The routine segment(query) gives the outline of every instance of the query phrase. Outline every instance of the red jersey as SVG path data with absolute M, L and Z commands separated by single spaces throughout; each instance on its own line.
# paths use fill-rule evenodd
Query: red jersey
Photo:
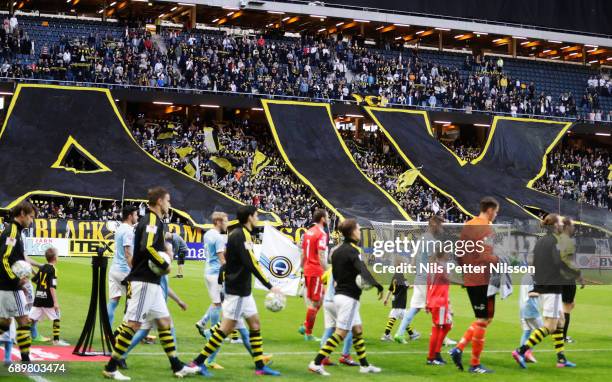
M 327 250 L 327 234 L 322 229 L 315 225 L 308 230 L 304 235 L 302 244 L 303 254 L 305 257 L 303 270 L 305 276 L 314 276 L 319 277 L 323 275 L 324 271 L 322 264 L 320 263 L 319 250 Z
M 428 308 L 446 307 L 449 303 L 449 287 L 450 281 L 445 271 L 442 273 L 430 273 L 427 277 L 427 287 L 426 304 Z M 447 265 L 443 264 L 445 269 Z

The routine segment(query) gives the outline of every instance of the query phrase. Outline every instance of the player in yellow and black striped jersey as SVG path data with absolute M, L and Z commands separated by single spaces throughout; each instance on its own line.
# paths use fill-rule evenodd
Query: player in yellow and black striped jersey
M 223 319 L 218 327 L 213 328 L 210 339 L 205 345 L 200 353 L 193 361 L 192 365 L 201 367 L 201 374 L 208 375 L 205 363 L 208 358 L 218 350 L 226 336 L 233 332 L 239 320 L 245 319 L 249 327 L 249 337 L 251 348 L 251 353 L 255 366 L 256 375 L 268 375 L 279 376 L 279 372 L 264 364 L 263 347 L 263 339 L 261 335 L 259 317 L 252 293 L 252 275 L 255 275 L 262 284 L 275 293 L 282 293 L 278 287 L 273 287 L 260 268 L 259 263 L 253 252 L 253 243 L 252 232 L 257 222 L 257 209 L 253 206 L 241 206 L 236 213 L 240 225 L 229 233 L 225 256 L 226 262 L 219 275 L 225 282 L 225 298 L 222 305 Z
M 34 206 L 29 201 L 22 201 L 10 210 L 11 221 L 0 234 L 0 335 L 9 330 L 11 318 L 15 318 L 18 325 L 16 335 L 17 342 L 20 349 L 22 362 L 30 362 L 29 357 L 31 338 L 28 302 L 23 287 L 29 282 L 27 277 L 20 278 L 16 276 L 12 270 L 13 264 L 18 261 L 25 261 L 24 247 L 21 235 L 22 230 L 27 228 L 31 225 L 36 214 Z
M 164 293 L 160 285 L 161 276 L 153 272 L 149 266 L 149 261 L 157 265 L 166 274 L 170 272 L 170 264 L 159 253 L 165 251 L 165 229 L 162 218 L 168 215 L 170 208 L 170 194 L 159 186 L 148 191 L 148 202 L 149 208 L 136 227 L 134 239 L 134 248 L 131 271 L 126 278 L 128 282 L 128 292 L 127 307 L 123 322 L 116 332 L 114 347 L 111 357 L 104 369 L 103 374 L 106 378 L 118 380 L 127 380 L 131 379 L 117 370 L 123 356 L 131 344 L 133 336 L 143 323 L 154 320 L 157 326 L 160 342 L 169 360 L 174 376 L 179 377 L 195 374 L 199 371 L 199 367 L 190 367 L 181 362 L 177 356 L 175 342 L 171 332 L 171 325 L 172 321 L 168 310 Z

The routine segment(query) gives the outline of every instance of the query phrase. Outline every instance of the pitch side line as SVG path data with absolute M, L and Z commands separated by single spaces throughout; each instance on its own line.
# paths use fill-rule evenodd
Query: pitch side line
M 406 354 L 428 354 L 428 351 L 368 351 L 368 354 L 379 355 Z M 273 352 L 268 354 L 279 355 L 295 356 L 304 355 L 316 355 L 317 349 L 312 351 L 286 352 Z M 579 352 L 612 352 L 612 348 L 605 349 L 572 349 L 570 353 Z M 164 355 L 167 353 L 155 352 L 148 353 L 140 352 L 135 353 L 129 353 L 129 355 L 142 356 Z M 248 355 L 248 353 L 244 352 L 237 353 L 235 352 L 223 352 L 222 355 L 233 356 L 239 356 Z M 514 349 L 508 350 L 485 350 L 486 353 L 511 353 Z M 537 353 L 550 353 L 555 352 L 555 349 L 538 349 Z M 180 353 L 187 355 L 195 355 L 200 353 Z

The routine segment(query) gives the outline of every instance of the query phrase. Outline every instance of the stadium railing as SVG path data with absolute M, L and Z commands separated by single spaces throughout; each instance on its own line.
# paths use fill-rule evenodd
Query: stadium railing
M 356 100 L 293 96 L 257 93 L 251 93 L 211 90 L 192 88 L 159 87 L 125 84 L 116 84 L 93 82 L 82 82 L 28 78 L 0 77 L 0 82 L 17 84 L 22 83 L 41 84 L 84 87 L 95 87 L 111 89 L 122 89 L 143 91 L 165 93 L 174 93 L 199 95 L 206 94 L 264 99 L 291 100 L 308 102 L 339 103 L 358 106 Z M 512 115 L 511 113 L 495 111 L 460 108 L 444 107 L 435 107 L 416 105 L 411 105 L 388 103 L 385 107 L 440 112 L 456 112 L 461 113 L 525 118 L 573 122 L 603 123 L 612 125 L 612 121 L 593 121 L 580 117 L 566 117 L 550 115 L 528 114 L 520 114 Z

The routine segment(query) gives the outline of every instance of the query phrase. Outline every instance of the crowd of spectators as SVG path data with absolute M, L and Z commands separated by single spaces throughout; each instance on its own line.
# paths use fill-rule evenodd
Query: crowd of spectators
M 355 94 L 380 96 L 388 103 L 426 107 L 450 107 L 458 109 L 509 113 L 516 116 L 522 114 L 589 118 L 605 120 L 612 115 L 601 110 L 598 100 L 599 94 L 610 87 L 598 85 L 604 80 L 598 80 L 597 92 L 586 92 L 579 105 L 570 91 L 556 97 L 536 89 L 536 84 L 523 81 L 505 70 L 502 58 L 466 56 L 465 69 L 469 75 L 462 76 L 458 67 L 449 67 L 421 58 L 418 50 L 406 49 L 390 54 L 388 49 L 377 49 L 366 46 L 357 40 L 339 41 L 333 37 L 304 35 L 299 38 L 244 35 L 231 35 L 218 31 L 201 31 L 181 32 L 165 28 L 153 35 L 143 28 L 127 28 L 120 38 L 94 33 L 73 40 L 61 35 L 58 43 L 51 46 L 44 44 L 29 63 L 11 60 L 13 51 L 35 52 L 33 45 L 14 17 L 5 21 L 3 41 L 7 46 L 0 74 L 5 77 L 31 77 L 50 80 L 78 81 L 249 93 L 345 100 Z
M 252 204 L 264 210 L 277 213 L 286 227 L 303 227 L 309 224 L 313 210 L 320 205 L 309 188 L 299 181 L 282 160 L 273 144 L 269 129 L 262 125 L 250 122 L 250 119 L 238 119 L 216 124 L 219 148 L 215 153 L 206 147 L 204 135 L 201 130 L 206 124 L 198 118 L 191 121 L 171 121 L 176 135 L 172 140 L 158 140 L 159 134 L 169 122 L 151 121 L 141 116 L 130 121 L 135 138 L 151 154 L 181 171 L 187 163 L 194 163 L 194 157 L 199 167 L 200 181 L 209 186 L 246 203 Z M 269 164 L 254 177 L 251 171 L 254 154 L 257 149 L 270 159 Z M 211 156 L 223 157 L 230 160 L 234 167 L 229 173 L 218 173 L 210 160 Z M 181 158 L 175 150 L 182 147 L 190 147 L 194 149 L 193 154 Z
M 611 170 L 612 159 L 609 150 L 597 148 L 586 148 L 582 149 L 569 146 L 559 146 L 548 155 L 548 161 L 545 175 L 537 181 L 534 186 L 538 189 L 560 197 L 586 203 L 612 211 L 612 179 L 609 175 Z

